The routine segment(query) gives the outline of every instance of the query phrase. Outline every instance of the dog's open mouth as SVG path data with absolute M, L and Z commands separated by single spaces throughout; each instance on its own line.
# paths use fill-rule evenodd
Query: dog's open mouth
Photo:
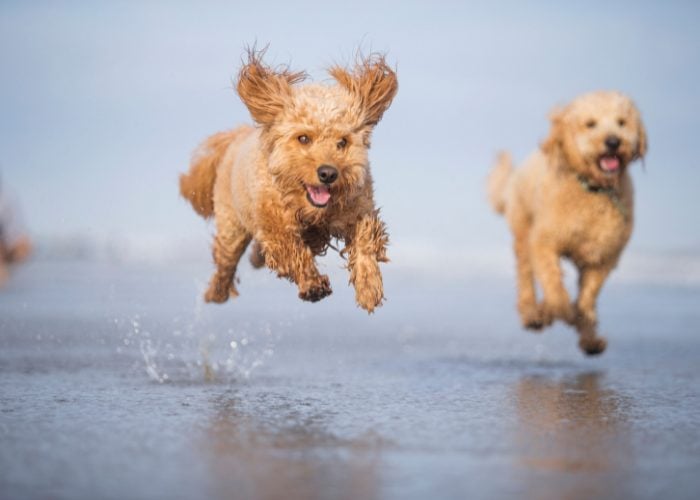
M 604 172 L 612 174 L 617 173 L 620 169 L 622 165 L 621 159 L 618 155 L 610 154 L 604 154 L 599 158 L 598 163 L 599 168 Z
M 331 194 L 328 186 L 324 185 L 315 186 L 309 185 L 305 185 L 307 193 L 307 198 L 311 204 L 317 207 L 322 208 L 328 205 L 331 198 Z

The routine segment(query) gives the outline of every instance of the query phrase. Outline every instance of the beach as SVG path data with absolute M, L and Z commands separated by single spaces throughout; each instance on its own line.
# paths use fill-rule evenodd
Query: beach
M 222 306 L 202 304 L 201 297 L 209 272 L 206 262 L 161 265 L 43 260 L 18 270 L 0 297 L 0 497 L 5 498 L 425 498 L 695 498 L 700 490 L 700 383 L 699 290 L 691 286 L 609 283 L 601 296 L 599 315 L 610 348 L 600 357 L 586 358 L 577 350 L 574 332 L 560 325 L 538 334 L 522 331 L 515 313 L 513 284 L 507 279 L 436 279 L 386 268 L 387 303 L 372 316 L 356 308 L 343 270 L 329 269 L 335 294 L 316 305 L 298 301 L 294 286 L 265 272 L 242 271 L 239 297 Z

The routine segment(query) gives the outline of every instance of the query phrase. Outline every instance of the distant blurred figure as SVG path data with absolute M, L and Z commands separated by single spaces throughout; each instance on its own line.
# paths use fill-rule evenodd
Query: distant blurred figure
M 31 242 L 28 236 L 20 215 L 19 209 L 17 204 L 3 188 L 1 177 L 0 179 L 0 288 L 6 283 L 9 275 L 8 269 L 11 264 L 19 263 L 27 259 L 31 251 Z

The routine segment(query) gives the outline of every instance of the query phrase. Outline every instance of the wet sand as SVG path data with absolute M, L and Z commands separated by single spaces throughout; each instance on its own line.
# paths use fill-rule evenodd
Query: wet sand
M 387 305 L 371 317 L 355 308 L 343 273 L 333 273 L 334 295 L 319 304 L 301 304 L 290 284 L 244 270 L 238 299 L 224 306 L 203 305 L 198 298 L 207 276 L 207 265 L 156 266 L 36 262 L 20 270 L 0 297 L 0 498 L 354 498 L 420 499 L 427 498 L 697 498 L 700 491 L 700 292 L 697 288 L 608 284 L 601 297 L 600 316 L 610 349 L 600 358 L 584 358 L 577 350 L 573 332 L 558 326 L 539 336 L 520 330 L 513 308 L 514 294 L 510 281 L 479 278 L 437 282 L 386 268 Z

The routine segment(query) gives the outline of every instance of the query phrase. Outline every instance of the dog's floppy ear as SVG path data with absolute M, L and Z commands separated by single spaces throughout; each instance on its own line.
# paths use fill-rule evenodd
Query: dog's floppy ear
M 242 68 L 238 76 L 237 91 L 242 100 L 249 110 L 254 120 L 265 127 L 272 124 L 275 118 L 288 103 L 291 97 L 291 85 L 303 80 L 306 76 L 304 72 L 292 72 L 286 67 L 274 69 L 266 65 L 261 60 L 267 48 L 258 51 L 254 48 L 248 50 L 248 61 Z
M 544 141 L 541 146 L 543 152 L 548 155 L 555 154 L 563 149 L 564 133 L 564 119 L 566 108 L 556 107 L 549 113 L 550 124 L 551 123 L 549 135 Z
M 386 62 L 383 54 L 372 54 L 366 58 L 360 58 L 354 69 L 350 72 L 339 66 L 332 67 L 329 71 L 332 77 L 358 99 L 361 105 L 363 116 L 362 124 L 366 126 L 375 126 L 380 120 L 390 105 L 398 90 L 398 82 L 396 73 Z

